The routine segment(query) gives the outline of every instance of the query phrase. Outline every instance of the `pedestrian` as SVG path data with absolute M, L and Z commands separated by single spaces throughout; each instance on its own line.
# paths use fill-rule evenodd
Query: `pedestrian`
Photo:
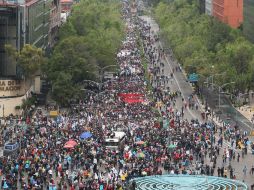
M 238 152 L 237 157 L 237 162 L 239 162 L 240 158 L 240 154 Z
M 222 170 L 218 167 L 217 169 L 218 177 L 220 177 L 221 171 Z
M 234 175 L 233 174 L 233 168 L 231 168 L 230 171 L 230 179 L 233 179 Z
M 246 176 L 247 170 L 247 166 L 245 165 L 243 169 L 244 176 Z
M 250 173 L 251 173 L 252 176 L 254 173 L 254 165 L 252 165 Z

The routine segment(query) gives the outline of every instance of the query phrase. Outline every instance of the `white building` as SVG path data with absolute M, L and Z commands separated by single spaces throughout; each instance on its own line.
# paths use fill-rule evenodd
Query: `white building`
M 214 0 L 205 0 L 205 13 L 209 15 L 212 15 L 213 4 L 212 6 L 213 2 L 212 1 Z

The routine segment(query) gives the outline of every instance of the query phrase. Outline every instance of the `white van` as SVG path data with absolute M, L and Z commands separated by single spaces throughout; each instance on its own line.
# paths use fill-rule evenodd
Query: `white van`
M 119 131 L 114 131 L 116 132 L 112 132 L 112 134 L 111 134 L 107 137 L 105 139 L 105 143 L 104 141 L 106 148 L 107 148 L 115 150 L 117 150 L 119 146 L 123 144 L 125 140 L 126 135 L 125 132 Z

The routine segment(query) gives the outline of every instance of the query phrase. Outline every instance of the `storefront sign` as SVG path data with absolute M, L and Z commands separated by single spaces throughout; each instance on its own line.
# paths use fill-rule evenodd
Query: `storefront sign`
M 17 80 L 0 80 L 0 91 L 20 91 L 21 87 L 21 81 Z

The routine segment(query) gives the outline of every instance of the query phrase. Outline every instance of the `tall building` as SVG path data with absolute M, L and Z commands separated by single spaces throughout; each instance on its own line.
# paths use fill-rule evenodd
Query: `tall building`
M 243 32 L 246 37 L 251 41 L 254 42 L 254 0 L 244 0 L 244 15 L 243 28 Z
M 50 15 L 49 20 L 50 18 L 49 25 L 49 39 L 48 44 L 50 48 L 55 44 L 56 40 L 57 33 L 59 28 L 61 24 L 61 5 L 60 0 L 53 0 L 51 3 Z
M 5 45 L 10 44 L 20 51 L 25 44 L 30 44 L 40 48 L 45 49 L 52 46 L 54 42 L 54 38 L 57 29 L 60 25 L 60 5 L 59 0 L 0 0 L 0 66 L 0 77 L 11 77 L 16 76 L 18 71 L 15 63 L 10 60 L 5 50 Z
M 212 12 L 214 17 L 227 24 L 233 28 L 237 28 L 242 25 L 243 19 L 243 0 L 213 0 L 213 10 Z
M 212 15 L 213 7 L 213 0 L 205 0 L 205 13 L 209 15 Z
M 0 75 L 1 77 L 6 76 L 11 76 L 16 74 L 16 66 L 15 64 L 11 64 L 10 61 L 7 56 L 5 50 L 5 44 L 10 44 L 14 47 L 17 47 L 17 49 L 20 49 L 20 44 L 24 39 L 24 35 L 23 37 L 21 30 L 20 32 L 21 27 L 19 26 L 20 22 L 17 23 L 18 20 L 21 20 L 22 13 L 21 11 L 16 5 L 12 4 L 7 4 L 0 1 Z
M 201 14 L 205 13 L 205 9 L 206 5 L 205 7 L 206 3 L 206 0 L 199 0 L 199 10 Z

